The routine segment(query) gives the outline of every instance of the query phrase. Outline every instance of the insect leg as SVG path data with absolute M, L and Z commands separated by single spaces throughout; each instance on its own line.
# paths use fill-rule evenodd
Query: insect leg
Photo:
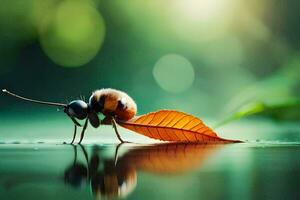
M 65 111 L 64 111 L 68 116 L 68 118 L 69 116 L 71 120 L 72 120 L 74 124 L 80 127 L 81 127 L 81 124 L 73 117 Z
M 81 124 L 74 118 L 70 116 L 70 117 L 74 124 L 76 124 L 76 125 L 81 127 Z
M 117 127 L 116 122 L 114 117 L 111 118 L 112 125 L 118 138 L 121 143 L 124 143 L 126 141 L 123 141 L 117 129 Z
M 73 138 L 70 144 L 73 144 L 76 136 L 77 129 L 77 125 L 75 123 L 74 126 L 74 131 Z
M 81 143 L 84 137 L 84 134 L 88 124 L 88 119 L 86 119 L 86 120 L 83 127 L 81 134 L 80 141 L 77 143 L 80 144 Z

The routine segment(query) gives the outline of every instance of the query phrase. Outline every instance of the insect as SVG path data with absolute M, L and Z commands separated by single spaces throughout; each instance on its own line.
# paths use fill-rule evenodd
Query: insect
M 70 144 L 73 144 L 75 140 L 77 131 L 77 127 L 82 127 L 80 139 L 78 143 L 80 144 L 84 137 L 86 129 L 89 123 L 95 128 L 99 127 L 101 123 L 104 124 L 112 125 L 114 129 L 117 136 L 121 143 L 125 142 L 121 137 L 118 131 L 116 121 L 126 121 L 132 119 L 136 115 L 137 111 L 137 106 L 133 99 L 128 95 L 124 92 L 114 89 L 102 89 L 94 91 L 90 97 L 88 103 L 81 100 L 74 100 L 67 104 L 51 102 L 36 100 L 24 97 L 13 93 L 5 89 L 2 89 L 2 92 L 20 99 L 31 102 L 46 105 L 61 107 L 63 107 L 65 112 L 69 118 L 73 121 L 74 125 L 74 131 L 73 138 Z M 98 114 L 101 113 L 106 117 L 102 120 L 100 120 Z M 83 127 L 77 120 L 85 120 Z

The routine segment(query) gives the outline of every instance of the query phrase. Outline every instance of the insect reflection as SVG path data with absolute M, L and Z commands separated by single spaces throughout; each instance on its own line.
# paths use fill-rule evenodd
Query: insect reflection
M 81 144 L 74 146 L 74 159 L 73 164 L 66 169 L 64 175 L 64 179 L 65 183 L 70 185 L 76 188 L 79 188 L 85 185 L 90 185 L 92 193 L 94 194 L 96 198 L 100 198 L 102 196 L 110 198 L 111 197 L 124 197 L 134 189 L 137 181 L 137 177 L 136 170 L 130 166 L 125 164 L 122 162 L 115 163 L 114 159 L 107 159 L 101 158 L 101 154 L 100 149 L 96 146 L 94 148 L 90 159 L 89 160 L 87 152 Z M 86 164 L 84 164 L 77 160 L 77 147 L 79 146 L 83 153 L 85 158 Z
M 74 162 L 64 171 L 64 180 L 67 185 L 77 188 L 88 185 L 96 199 L 107 198 L 125 197 L 133 191 L 136 186 L 138 177 L 138 171 L 143 171 L 158 174 L 165 174 L 173 175 L 187 172 L 199 166 L 214 150 L 216 146 L 196 144 L 170 143 L 172 144 L 161 144 L 146 146 L 140 146 L 134 147 L 122 156 L 118 157 L 118 151 L 121 146 L 117 146 L 114 158 L 101 158 L 101 149 L 94 145 L 90 159 L 86 150 L 82 145 L 73 146 L 74 150 Z M 85 164 L 77 159 L 78 149 L 79 146 L 85 158 Z

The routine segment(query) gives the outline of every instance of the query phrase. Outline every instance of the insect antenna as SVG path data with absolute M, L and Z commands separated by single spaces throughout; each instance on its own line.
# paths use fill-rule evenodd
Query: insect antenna
M 54 106 L 67 107 L 67 104 L 59 103 L 52 102 L 42 101 L 32 99 L 21 96 L 13 93 L 5 89 L 2 89 L 2 92 L 17 98 L 27 101 L 40 104 Z

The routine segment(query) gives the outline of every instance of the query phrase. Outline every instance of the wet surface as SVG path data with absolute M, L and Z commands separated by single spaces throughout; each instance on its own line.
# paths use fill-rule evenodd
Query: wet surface
M 256 142 L 254 143 L 215 145 L 187 144 L 163 144 L 141 145 L 134 144 L 114 145 L 70 145 L 39 143 L 23 144 L 13 143 L 0 145 L 0 199 L 99 199 L 103 198 L 110 199 L 122 198 L 129 199 L 299 199 L 300 195 L 299 187 L 300 181 L 300 145 L 296 143 L 268 143 Z

